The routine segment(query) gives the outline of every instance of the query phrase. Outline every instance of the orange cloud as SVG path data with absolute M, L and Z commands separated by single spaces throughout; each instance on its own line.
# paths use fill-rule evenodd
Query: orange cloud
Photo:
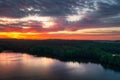
M 7 38 L 24 39 L 67 39 L 84 40 L 110 40 L 108 39 L 113 40 L 120 39 L 120 27 L 112 27 L 96 28 L 97 27 L 91 28 L 79 29 L 77 23 L 76 26 L 71 27 L 70 28 L 68 24 L 65 26 L 66 23 L 63 21 L 58 21 L 53 18 L 49 17 L 35 16 L 26 16 L 28 17 L 20 18 L 0 18 L 0 38 Z M 71 21 L 73 20 L 77 21 L 75 20 L 77 16 L 72 16 L 68 18 L 72 18 Z

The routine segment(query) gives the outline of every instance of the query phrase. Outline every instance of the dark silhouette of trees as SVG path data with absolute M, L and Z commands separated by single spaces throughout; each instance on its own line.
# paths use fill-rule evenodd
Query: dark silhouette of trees
M 91 41 L 84 41 L 64 40 L 47 40 L 41 41 L 25 40 L 0 40 L 0 51 L 9 50 L 11 50 L 15 52 L 27 52 L 27 53 L 39 56 L 43 56 L 55 58 L 62 60 L 79 61 L 83 60 L 87 60 L 91 62 L 94 62 L 99 63 L 103 65 L 110 66 L 119 67 L 120 69 L 120 43 L 118 42 L 107 42 Z

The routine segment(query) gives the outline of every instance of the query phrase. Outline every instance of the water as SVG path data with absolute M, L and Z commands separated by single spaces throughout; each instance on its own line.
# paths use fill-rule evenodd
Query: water
M 62 62 L 58 60 L 50 58 L 42 57 L 35 57 L 31 55 L 18 53 L 5 53 L 5 52 L 0 54 L 0 80 L 120 80 L 120 72 L 116 72 L 112 70 L 107 70 L 105 69 L 100 65 L 92 63 L 87 63 L 69 62 Z

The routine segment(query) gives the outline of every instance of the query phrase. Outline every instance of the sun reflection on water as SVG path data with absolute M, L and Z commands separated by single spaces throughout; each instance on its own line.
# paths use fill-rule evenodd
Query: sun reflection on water
M 55 61 L 54 60 L 43 57 L 39 58 L 40 57 L 36 57 L 32 55 L 30 55 L 26 53 L 17 53 L 7 52 L 4 52 L 0 53 L 0 63 L 7 63 L 8 64 L 14 62 L 22 62 L 20 63 L 27 65 L 25 66 L 30 65 L 31 65 L 31 62 L 33 66 L 37 65 L 41 65 L 45 67 L 48 66 L 53 65 L 51 64 Z M 43 63 L 40 63 L 41 62 Z
M 105 80 L 112 80 L 114 79 L 110 79 L 112 78 L 110 77 L 115 75 L 115 79 L 114 80 L 117 80 L 120 79 L 120 76 L 116 73 L 112 74 L 114 73 L 111 71 L 105 71 L 105 70 L 101 65 L 89 63 L 85 63 L 71 62 L 63 62 L 55 59 L 43 57 L 38 57 L 24 53 L 19 53 L 7 52 L 4 52 L 0 53 L 0 80 L 19 80 L 17 79 L 24 80 L 81 80 L 79 79 L 86 80 L 96 80 L 103 79 L 102 77 L 103 75 Z M 102 74 L 106 74 L 111 76 L 109 76 L 106 76 Z

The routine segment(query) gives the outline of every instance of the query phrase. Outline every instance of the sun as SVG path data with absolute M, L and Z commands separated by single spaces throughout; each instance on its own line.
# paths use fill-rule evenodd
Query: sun
M 8 37 L 17 39 L 22 38 L 23 38 L 25 37 L 21 35 L 21 33 L 16 32 L 12 32 L 6 35 L 8 36 Z
M 0 32 L 0 35 L 3 35 L 7 37 L 7 38 L 11 38 L 18 39 L 25 38 L 25 36 L 21 34 L 24 34 L 20 32 Z

